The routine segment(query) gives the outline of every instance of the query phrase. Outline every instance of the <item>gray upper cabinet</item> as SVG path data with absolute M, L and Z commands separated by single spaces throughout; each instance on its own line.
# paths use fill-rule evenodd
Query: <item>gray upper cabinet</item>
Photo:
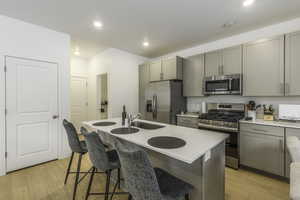
M 150 81 L 160 81 L 162 78 L 162 62 L 160 59 L 159 61 L 151 62 L 149 66 L 150 70 Z
M 156 81 L 169 80 L 182 80 L 183 72 L 182 73 L 183 67 L 183 59 L 179 57 L 173 57 L 175 58 L 166 59 L 153 62 L 150 63 L 150 81 L 152 82 Z
M 223 60 L 221 71 L 224 75 L 235 74 L 241 74 L 242 72 L 242 46 L 237 46 L 229 48 L 223 50 L 222 53 L 222 62 Z
M 286 148 L 286 154 L 285 159 L 286 159 L 285 161 L 286 165 L 285 176 L 288 177 L 290 176 L 290 169 L 291 159 L 288 151 Z M 299 138 L 300 140 L 300 129 L 286 128 L 286 137 L 293 136 L 295 136 Z
M 204 74 L 204 55 L 203 54 L 190 57 L 184 60 L 183 77 L 183 95 L 187 97 L 190 97 L 203 96 L 202 91 L 203 80 Z
M 176 56 L 176 57 L 168 59 L 166 59 L 162 60 L 162 79 L 165 80 L 182 80 L 183 71 L 183 59 L 179 57 Z
M 240 139 L 240 161 L 242 165 L 250 167 L 281 176 L 284 176 L 284 128 L 256 125 L 241 124 Z
M 286 60 L 285 67 L 285 92 L 286 96 L 295 96 L 300 95 L 300 80 L 299 76 L 300 72 L 300 58 L 299 54 L 300 50 L 300 32 L 296 32 L 296 33 L 287 34 L 286 37 L 286 42 L 285 46 L 286 50 L 286 54 L 285 62 Z
M 236 74 L 240 74 L 242 70 L 242 48 L 239 44 L 239 46 L 236 46 L 216 51 L 210 52 L 205 54 L 205 76 L 224 75 Z
M 214 51 L 205 54 L 205 76 L 212 76 L 219 75 L 221 74 L 220 69 L 222 62 L 221 52 L 219 51 Z
M 146 99 L 145 94 L 146 88 L 149 83 L 150 79 L 149 68 L 149 64 L 143 64 L 139 66 L 139 113 L 141 113 L 143 117 L 144 115 L 145 117 L 146 109 Z
M 281 36 L 270 39 L 249 43 L 244 45 L 243 50 L 243 87 L 243 92 L 244 96 L 284 96 L 284 36 Z

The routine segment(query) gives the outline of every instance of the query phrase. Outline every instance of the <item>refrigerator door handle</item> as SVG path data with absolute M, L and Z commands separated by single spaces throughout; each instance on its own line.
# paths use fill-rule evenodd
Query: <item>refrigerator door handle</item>
M 153 95 L 153 119 L 156 119 L 157 117 L 157 95 Z

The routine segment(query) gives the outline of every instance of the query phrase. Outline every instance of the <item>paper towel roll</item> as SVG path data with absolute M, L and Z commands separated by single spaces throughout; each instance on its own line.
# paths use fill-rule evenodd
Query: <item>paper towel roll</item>
M 202 110 L 201 108 L 202 113 L 207 113 L 206 104 L 206 102 L 202 102 Z

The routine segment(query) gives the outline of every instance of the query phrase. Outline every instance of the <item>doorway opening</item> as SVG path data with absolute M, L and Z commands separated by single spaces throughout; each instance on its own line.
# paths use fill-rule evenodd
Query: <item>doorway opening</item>
M 71 122 L 74 124 L 79 134 L 80 130 L 81 125 L 82 127 L 82 122 L 87 120 L 88 118 L 88 92 L 87 88 L 88 86 L 87 77 L 81 76 L 72 76 L 71 81 Z
M 109 106 L 108 97 L 108 83 L 107 85 L 108 79 L 108 74 L 106 73 L 101 74 L 97 75 L 97 112 L 97 119 L 107 119 L 108 117 L 108 104 Z

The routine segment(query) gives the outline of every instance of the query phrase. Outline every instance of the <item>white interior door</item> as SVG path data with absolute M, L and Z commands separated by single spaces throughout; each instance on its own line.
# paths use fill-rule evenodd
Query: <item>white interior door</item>
M 30 60 L 8 57 L 6 57 L 6 65 L 7 69 L 6 76 L 6 102 L 7 114 L 6 118 L 7 128 L 7 171 L 12 171 L 52 160 L 57 159 L 58 155 L 58 68 L 57 64 Z
M 71 80 L 71 120 L 77 129 L 79 131 L 83 121 L 87 120 L 87 108 L 88 104 L 87 97 L 87 79 L 84 77 L 79 77 L 73 76 Z

